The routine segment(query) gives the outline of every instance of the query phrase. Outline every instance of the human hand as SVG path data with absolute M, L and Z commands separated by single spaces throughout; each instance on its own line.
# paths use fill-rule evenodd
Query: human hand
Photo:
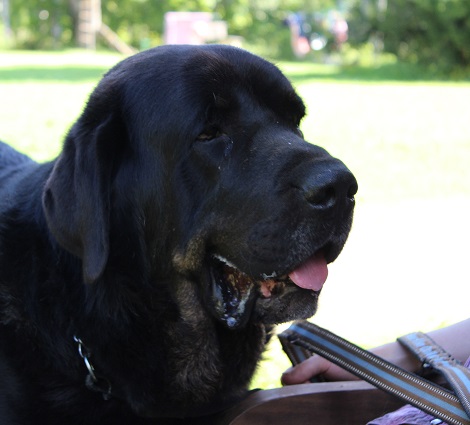
M 311 378 L 320 375 L 328 381 L 341 381 L 358 380 L 359 378 L 318 355 L 314 355 L 301 363 L 285 371 L 281 378 L 282 385 L 288 385 L 308 383 Z

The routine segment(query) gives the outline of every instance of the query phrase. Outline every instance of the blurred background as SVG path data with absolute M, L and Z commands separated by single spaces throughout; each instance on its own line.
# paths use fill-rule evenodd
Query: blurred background
M 307 140 L 322 146 L 344 161 L 360 181 L 355 220 L 351 236 L 341 256 L 330 267 L 330 275 L 321 295 L 319 313 L 311 320 L 367 348 L 416 330 L 428 331 L 469 317 L 470 281 L 470 2 L 464 0 L 177 0 L 0 0 L 0 138 L 41 162 L 55 158 L 70 124 L 78 117 L 91 90 L 107 69 L 131 53 L 166 43 L 230 43 L 271 59 L 286 73 L 306 103 L 308 114 L 301 126 Z M 252 386 L 267 388 L 278 386 L 280 374 L 289 365 L 274 338 Z
M 0 0 L 2 47 L 34 49 L 61 49 L 67 47 L 111 47 L 127 53 L 168 42 L 200 43 L 217 41 L 238 44 L 271 58 L 286 59 L 297 57 L 315 56 L 317 60 L 339 60 L 333 53 L 341 53 L 342 63 L 359 64 L 367 51 L 376 60 L 379 53 L 391 53 L 400 60 L 427 65 L 434 71 L 440 69 L 449 72 L 455 77 L 464 76 L 470 61 L 470 4 L 463 0 L 203 0 Z

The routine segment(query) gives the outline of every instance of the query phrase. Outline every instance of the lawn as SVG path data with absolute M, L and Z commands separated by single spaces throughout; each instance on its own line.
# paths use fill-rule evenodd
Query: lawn
M 465 318 L 470 289 L 467 267 L 469 255 L 470 225 L 468 219 L 470 212 L 470 83 L 437 81 L 392 63 L 380 68 L 348 69 L 304 62 L 278 64 L 286 72 L 307 104 L 308 114 L 301 126 L 307 140 L 323 146 L 346 163 L 356 175 L 360 187 L 353 230 L 342 255 L 330 268 L 330 275 L 322 295 L 319 312 L 315 317 L 316 322 L 366 347 L 384 342 L 409 331 L 426 330 Z M 53 158 L 59 151 L 63 137 L 82 109 L 88 95 L 101 75 L 121 57 L 114 54 L 72 51 L 57 53 L 0 52 L 0 138 L 41 161 Z M 266 388 L 278 385 L 280 373 L 288 364 L 275 339 L 252 385 Z

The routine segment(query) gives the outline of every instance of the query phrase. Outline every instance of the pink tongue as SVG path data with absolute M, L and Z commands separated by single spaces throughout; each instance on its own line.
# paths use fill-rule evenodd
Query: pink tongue
M 289 278 L 298 286 L 302 288 L 317 291 L 321 289 L 327 278 L 328 274 L 328 270 L 326 261 L 324 257 L 321 253 L 316 254 L 300 266 L 295 270 L 289 274 Z

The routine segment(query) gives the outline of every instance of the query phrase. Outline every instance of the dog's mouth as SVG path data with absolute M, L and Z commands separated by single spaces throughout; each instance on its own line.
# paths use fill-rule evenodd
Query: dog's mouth
M 298 288 L 318 294 L 326 280 L 328 273 L 327 262 L 322 251 L 318 251 L 311 257 L 289 272 L 281 275 L 275 272 L 268 275 L 263 273 L 258 279 L 250 276 L 240 270 L 223 257 L 216 255 L 212 255 L 209 260 L 208 268 L 211 302 L 216 317 L 230 329 L 235 329 L 244 326 L 252 313 L 254 304 L 259 300 L 265 300 L 269 303 L 272 299 L 280 297 L 287 291 Z

